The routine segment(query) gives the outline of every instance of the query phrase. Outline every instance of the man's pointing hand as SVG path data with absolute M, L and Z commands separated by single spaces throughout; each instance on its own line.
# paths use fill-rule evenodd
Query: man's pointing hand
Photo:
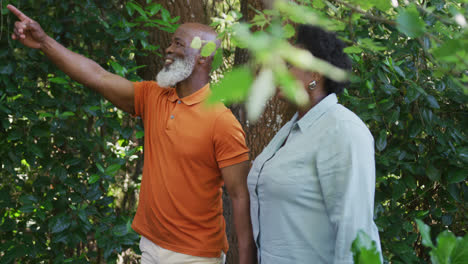
M 30 18 L 24 14 L 22 12 L 12 5 L 7 5 L 7 7 L 11 12 L 17 16 L 20 21 L 15 22 L 14 31 L 12 35 L 12 40 L 19 40 L 23 44 L 28 47 L 32 48 L 37 49 L 41 48 L 41 45 L 47 36 L 38 23 Z

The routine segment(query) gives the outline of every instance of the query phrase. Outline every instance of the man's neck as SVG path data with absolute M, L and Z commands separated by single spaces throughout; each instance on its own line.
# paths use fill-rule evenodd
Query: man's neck
M 179 98 L 183 98 L 192 94 L 196 92 L 202 88 L 209 82 L 209 78 L 193 78 L 191 75 L 190 77 L 176 85 L 176 91 Z

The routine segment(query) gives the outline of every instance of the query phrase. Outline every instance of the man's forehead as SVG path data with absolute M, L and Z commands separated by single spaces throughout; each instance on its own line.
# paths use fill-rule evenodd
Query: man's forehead
M 188 28 L 181 26 L 176 30 L 176 31 L 173 36 L 174 38 L 185 39 L 192 39 L 194 36 L 194 32 Z
M 191 41 L 194 37 L 199 37 L 202 39 L 209 39 L 216 38 L 216 34 L 210 27 L 200 24 L 192 23 L 188 23 L 190 24 L 182 24 L 175 32 L 173 37 L 183 39 L 187 41 Z

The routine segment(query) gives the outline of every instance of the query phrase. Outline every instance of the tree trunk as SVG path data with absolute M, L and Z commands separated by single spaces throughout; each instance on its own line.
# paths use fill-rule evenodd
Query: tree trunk
M 280 100 L 276 96 L 267 103 L 265 111 L 255 124 L 250 124 L 246 118 L 246 111 L 243 104 L 231 106 L 231 109 L 242 125 L 246 134 L 246 138 L 247 144 L 250 150 L 250 156 L 251 160 L 255 159 L 278 131 L 294 114 L 294 109 L 290 104 Z M 262 10 L 271 6 L 270 0 L 241 0 L 241 12 L 246 21 L 252 20 L 256 14 L 255 10 Z M 237 244 L 237 238 L 234 232 L 230 232 L 228 237 L 231 249 L 227 255 L 226 264 L 235 264 L 239 263 L 237 247 L 232 247 Z M 250 57 L 247 50 L 238 48 L 235 53 L 235 58 L 234 62 L 235 66 L 247 63 Z M 227 230 L 234 230 L 233 224 L 230 220 L 231 209 L 229 200 L 223 197 L 226 218 Z M 253 30 L 259 30 L 254 28 Z

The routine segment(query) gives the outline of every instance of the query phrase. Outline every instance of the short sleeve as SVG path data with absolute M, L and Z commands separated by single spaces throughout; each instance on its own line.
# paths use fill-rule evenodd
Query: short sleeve
M 214 133 L 213 137 L 216 160 L 217 160 L 219 168 L 223 168 L 229 166 L 245 161 L 249 160 L 248 149 L 245 142 L 245 134 L 240 124 L 230 110 L 225 110 L 216 120 L 214 127 Z
M 156 82 L 152 81 L 145 81 L 141 82 L 133 82 L 135 94 L 134 98 L 135 112 L 135 116 L 138 116 L 144 119 L 144 116 L 146 107 L 148 100 L 150 97 L 150 93 L 159 92 L 162 90 Z

